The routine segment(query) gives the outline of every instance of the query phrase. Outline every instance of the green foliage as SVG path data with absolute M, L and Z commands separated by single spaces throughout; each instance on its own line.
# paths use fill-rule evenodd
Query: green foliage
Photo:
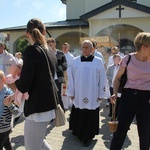
M 16 52 L 19 52 L 23 53 L 25 49 L 29 44 L 28 40 L 24 38 L 21 38 L 17 41 L 16 46 Z

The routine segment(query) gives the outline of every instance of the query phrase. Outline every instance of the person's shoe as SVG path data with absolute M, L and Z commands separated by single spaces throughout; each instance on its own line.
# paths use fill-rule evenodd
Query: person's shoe
M 86 147 L 90 146 L 92 141 L 90 140 L 85 141 L 83 142 L 83 146 Z

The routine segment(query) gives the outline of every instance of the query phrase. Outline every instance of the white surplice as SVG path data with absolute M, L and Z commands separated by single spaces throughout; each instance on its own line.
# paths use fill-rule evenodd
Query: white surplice
M 66 89 L 68 81 L 68 76 L 69 78 L 68 74 L 68 70 L 70 70 L 71 65 L 73 61 L 74 57 L 70 52 L 66 52 L 68 53 L 65 53 L 65 55 L 67 62 L 67 68 L 66 73 L 67 73 L 66 75 L 64 71 L 64 75 L 65 81 L 67 83 L 63 83 L 62 86 L 62 99 L 64 106 L 65 109 L 68 109 L 72 107 L 72 101 L 68 95 L 67 97 L 66 90 Z
M 81 62 L 81 56 L 79 56 L 75 58 L 72 65 L 68 71 L 69 75 L 68 74 L 69 77 L 67 91 L 67 95 L 70 96 L 74 96 L 73 105 L 74 103 L 75 108 L 84 109 L 94 110 L 100 106 L 100 100 L 99 102 L 98 98 L 106 98 L 110 97 L 109 88 L 105 70 L 102 62 L 99 58 L 95 56 L 92 62 L 86 62 L 88 61 Z

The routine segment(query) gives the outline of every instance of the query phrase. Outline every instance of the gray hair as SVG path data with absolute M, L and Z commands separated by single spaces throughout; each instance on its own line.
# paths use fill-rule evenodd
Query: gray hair
M 82 42 L 82 46 L 85 42 L 86 43 L 92 48 L 93 48 L 93 45 L 91 41 L 89 40 L 85 40 Z

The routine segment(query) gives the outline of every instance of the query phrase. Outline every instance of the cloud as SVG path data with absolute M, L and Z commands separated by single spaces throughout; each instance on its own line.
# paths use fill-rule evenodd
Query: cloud
M 54 21 L 65 20 L 66 12 L 66 8 L 65 7 L 61 7 L 55 4 L 56 5 L 52 5 L 54 6 L 49 9 L 46 9 L 45 13 L 47 14 L 45 20 L 49 20 L 49 22 L 53 21 L 52 22 Z
M 14 6 L 17 7 L 23 6 L 23 3 L 26 1 L 24 0 L 13 0 Z
M 26 13 L 25 17 L 28 18 L 30 18 L 32 16 L 32 12 L 30 11 L 27 13 Z
M 2 9 L 6 9 L 5 5 L 7 4 L 6 0 L 0 0 L 0 8 Z
M 35 1 L 31 4 L 33 4 L 33 8 L 38 9 L 40 9 L 45 6 L 44 5 L 43 1 Z
M 60 18 L 64 17 L 66 13 L 66 9 L 65 8 L 61 8 L 58 12 L 58 17 Z

